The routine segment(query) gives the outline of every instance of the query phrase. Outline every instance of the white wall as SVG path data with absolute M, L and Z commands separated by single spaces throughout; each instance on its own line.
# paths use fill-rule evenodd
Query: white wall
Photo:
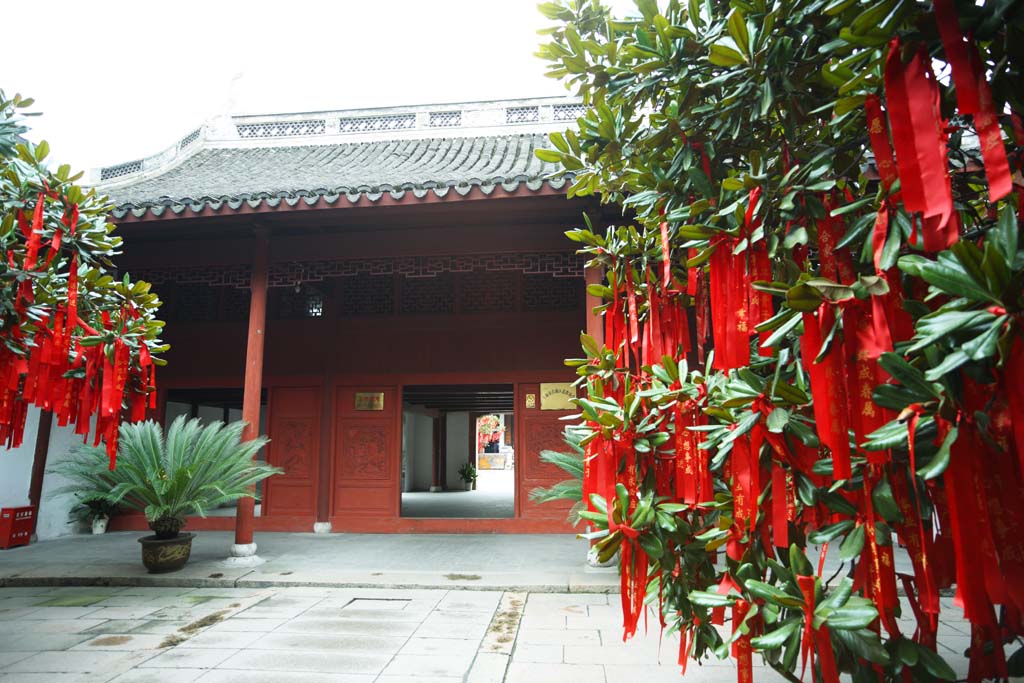
M 469 461 L 469 447 L 470 421 L 469 412 L 455 412 L 447 414 L 446 431 L 446 481 L 448 489 L 457 489 L 465 487 L 458 474 L 459 468 L 465 463 Z
M 415 460 L 414 455 L 416 424 L 415 415 L 404 409 L 402 417 L 402 440 L 401 444 L 402 460 L 402 468 L 401 491 L 408 492 L 412 490 L 415 468 Z
M 0 507 L 13 507 L 29 505 L 29 491 L 40 410 L 34 407 L 29 407 L 27 414 L 22 446 L 8 450 L 0 445 Z
M 70 511 L 78 501 L 72 493 L 55 496 L 52 492 L 70 483 L 67 479 L 51 471 L 54 466 L 68 457 L 74 448 L 81 446 L 84 442 L 84 437 L 74 433 L 74 425 L 58 427 L 55 420 L 51 432 L 48 450 L 46 473 L 44 477 L 37 526 L 37 535 L 40 541 L 80 532 L 77 524 L 70 519 Z M 92 445 L 93 439 L 91 434 L 88 443 Z
M 82 443 L 82 436 L 74 434 L 74 426 L 60 427 L 54 422 L 51 432 L 46 472 L 44 477 L 37 522 L 37 538 L 43 540 L 78 532 L 76 525 L 70 522 L 70 511 L 77 501 L 72 493 L 53 497 L 53 491 L 67 484 L 67 480 L 49 471 L 55 465 L 67 457 L 74 445 Z M 23 444 L 14 450 L 0 449 L 0 507 L 20 506 L 29 505 L 29 491 L 40 410 L 30 406 L 27 416 Z
M 414 406 L 406 406 L 403 410 L 403 428 L 402 455 L 406 476 L 403 491 L 428 491 L 432 483 L 433 446 L 433 417 L 420 411 L 424 409 Z
M 434 418 L 430 416 L 421 414 L 415 414 L 416 425 L 414 446 L 412 454 L 415 461 L 414 469 L 413 490 L 424 491 L 429 491 L 433 481 L 432 469 L 433 465 L 433 438 Z

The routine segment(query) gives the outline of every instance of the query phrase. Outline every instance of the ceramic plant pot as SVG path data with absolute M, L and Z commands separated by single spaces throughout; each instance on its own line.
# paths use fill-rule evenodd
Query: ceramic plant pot
M 105 517 L 99 517 L 93 519 L 91 524 L 92 528 L 92 534 L 97 535 L 104 534 L 107 529 L 109 518 Z
M 164 573 L 176 571 L 182 568 L 190 558 L 191 544 L 195 534 L 191 533 L 179 533 L 176 537 L 168 539 L 160 539 L 153 535 L 143 537 L 138 539 L 142 547 L 142 555 L 143 563 L 150 573 Z

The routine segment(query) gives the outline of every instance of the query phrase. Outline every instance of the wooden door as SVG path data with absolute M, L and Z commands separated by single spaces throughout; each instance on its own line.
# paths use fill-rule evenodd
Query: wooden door
M 276 475 L 266 480 L 262 515 L 313 517 L 316 512 L 316 506 L 320 437 L 321 388 L 317 387 L 273 388 L 270 394 L 270 410 L 268 432 L 271 441 L 267 448 L 268 463 L 284 469 L 284 475 Z
M 400 408 L 397 388 L 392 386 L 344 386 L 336 388 L 333 457 L 334 482 L 332 496 L 332 517 L 338 518 L 336 528 L 343 530 L 345 517 L 397 517 L 399 513 L 398 478 L 400 474 Z
M 518 486 L 517 497 L 519 516 L 526 519 L 560 521 L 567 521 L 568 511 L 574 504 L 570 501 L 558 501 L 541 504 L 536 503 L 529 498 L 530 491 L 537 487 L 548 487 L 555 483 L 570 478 L 568 474 L 559 468 L 539 459 L 542 450 L 564 451 L 570 448 L 564 443 L 563 432 L 566 422 L 559 419 L 577 412 L 572 410 L 541 410 L 540 385 L 535 383 L 517 384 L 516 393 L 515 420 L 517 424 L 517 440 L 515 448 L 515 464 Z

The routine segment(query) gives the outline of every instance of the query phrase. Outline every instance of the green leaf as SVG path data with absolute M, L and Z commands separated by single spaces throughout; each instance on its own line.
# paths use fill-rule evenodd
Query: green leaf
M 840 560 L 847 561 L 859 555 L 863 548 L 865 540 L 865 530 L 863 524 L 858 524 L 847 536 L 844 540 L 840 548 Z
M 940 680 L 951 681 L 957 680 L 955 673 L 952 669 L 940 656 L 930 649 L 926 647 L 918 647 L 919 664 L 931 675 Z
M 788 289 L 786 296 L 786 303 L 791 309 L 799 311 L 811 311 L 816 310 L 821 303 L 823 298 L 819 290 L 806 284 L 802 283 Z
M 872 492 L 872 500 L 875 510 L 888 522 L 895 522 L 901 519 L 899 508 L 894 499 L 892 490 L 887 478 L 883 477 L 879 481 L 875 486 Z
M 827 525 L 812 532 L 808 535 L 808 541 L 814 544 L 821 544 L 830 542 L 847 532 L 854 527 L 855 523 L 853 520 L 843 520 L 833 524 Z
M 799 618 L 791 618 L 781 623 L 779 627 L 760 636 L 751 639 L 751 645 L 756 650 L 772 650 L 782 646 L 797 629 L 801 628 L 803 621 Z
M 960 261 L 950 251 L 939 253 L 937 260 L 933 261 L 917 255 L 902 256 L 897 263 L 900 269 L 913 276 L 920 277 L 941 291 L 952 296 L 964 296 L 981 302 L 998 303 L 998 299 L 969 274 Z
M 870 604 L 853 606 L 849 605 L 835 609 L 831 615 L 824 622 L 832 629 L 855 630 L 866 628 L 878 617 L 877 609 Z
M 926 480 L 932 479 L 941 475 L 947 469 L 950 459 L 951 447 L 958 437 L 958 427 L 953 427 L 949 431 L 939 449 L 926 466 L 922 467 L 917 470 L 917 475 Z
M 802 599 L 791 595 L 780 589 L 770 584 L 755 580 L 749 580 L 744 583 L 744 589 L 753 596 L 773 603 L 784 607 L 799 608 L 804 604 Z
M 709 61 L 716 66 L 730 67 L 740 65 L 745 63 L 745 59 L 741 53 L 732 48 L 722 44 L 714 44 L 710 46 Z
M 689 601 L 696 605 L 704 607 L 712 608 L 732 605 L 735 598 L 720 594 L 716 592 L 702 591 L 691 591 L 688 595 Z
M 879 359 L 879 364 L 894 378 L 910 391 L 917 395 L 921 401 L 940 398 L 941 394 L 941 389 L 932 383 L 926 380 L 923 373 L 899 355 L 891 352 L 885 352 Z
M 727 22 L 729 34 L 735 42 L 740 52 L 745 55 L 750 54 L 749 35 L 745 18 L 738 9 L 735 9 L 729 14 Z
M 779 408 L 775 408 L 769 415 L 766 421 L 768 430 L 773 433 L 781 433 L 789 421 L 789 413 L 785 409 Z

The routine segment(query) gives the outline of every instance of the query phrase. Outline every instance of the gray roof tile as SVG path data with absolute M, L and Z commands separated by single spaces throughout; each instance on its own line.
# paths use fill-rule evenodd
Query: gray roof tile
M 187 208 L 193 212 L 226 206 L 235 211 L 243 205 L 277 207 L 283 198 L 287 206 L 295 206 L 300 199 L 310 206 L 322 199 L 332 206 L 342 199 L 353 203 L 364 197 L 374 202 L 386 195 L 399 200 L 407 194 L 420 199 L 432 190 L 438 197 L 446 197 L 454 187 L 456 195 L 465 196 L 474 186 L 489 194 L 499 185 L 510 193 L 523 183 L 534 192 L 547 183 L 559 190 L 566 182 L 549 177 L 562 169 L 537 159 L 533 151 L 550 146 L 547 136 L 539 133 L 483 137 L 459 137 L 318 145 L 202 148 L 179 164 L 157 174 L 99 190 L 107 194 L 115 206 L 114 215 L 143 217 L 147 211 L 159 216 L 166 206 L 179 215 Z

